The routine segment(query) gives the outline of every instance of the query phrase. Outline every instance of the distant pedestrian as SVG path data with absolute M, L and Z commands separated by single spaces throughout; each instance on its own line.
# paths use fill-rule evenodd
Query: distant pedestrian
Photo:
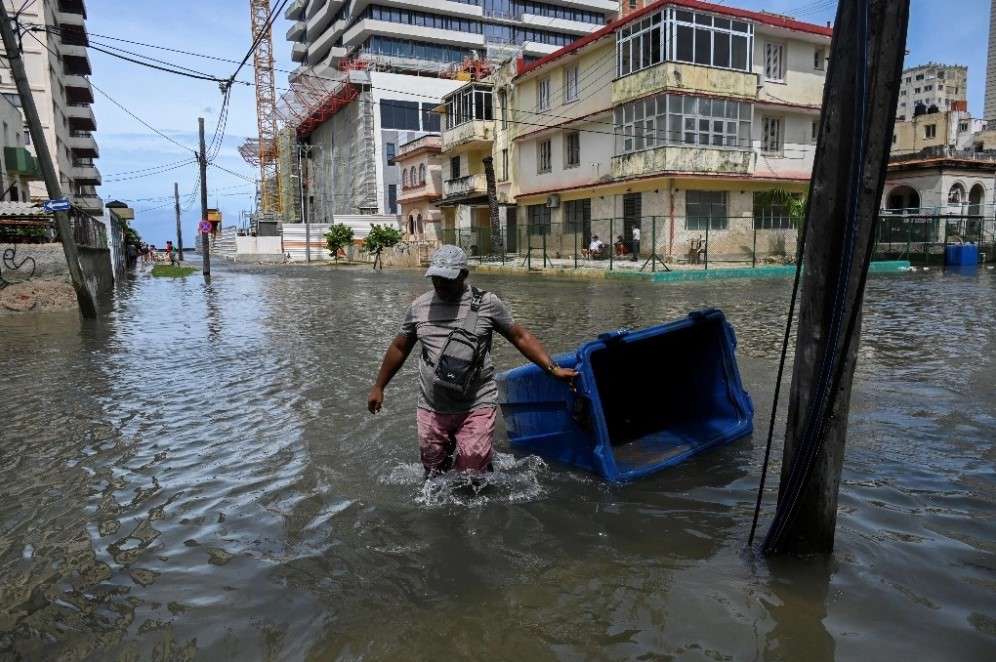
M 166 257 L 171 265 L 176 265 L 177 263 L 176 253 L 175 252 L 172 241 L 168 240 L 165 247 Z
M 632 260 L 637 262 L 640 252 L 640 247 L 641 231 L 639 225 L 632 227 Z

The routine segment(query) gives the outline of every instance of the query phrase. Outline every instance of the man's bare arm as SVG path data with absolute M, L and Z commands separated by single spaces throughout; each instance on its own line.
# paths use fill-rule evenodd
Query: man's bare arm
M 382 361 L 375 384 L 370 391 L 368 398 L 368 410 L 372 413 L 378 413 L 382 407 L 385 388 L 404 363 L 415 345 L 416 339 L 405 335 L 397 335 L 388 348 Z

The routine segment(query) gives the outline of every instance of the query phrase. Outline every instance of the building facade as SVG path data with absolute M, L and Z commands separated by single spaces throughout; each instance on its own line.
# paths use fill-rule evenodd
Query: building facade
M 2 189 L 0 201 L 22 202 L 30 200 L 30 182 L 41 179 L 41 174 L 36 159 L 25 147 L 25 133 L 22 129 L 23 119 L 20 109 L 6 97 L 0 99 L 0 125 L 2 129 L 0 136 L 0 145 L 4 155 L 0 163 L 0 185 Z
M 930 63 L 904 70 L 901 80 L 896 117 L 900 120 L 909 120 L 918 114 L 927 113 L 932 107 L 937 111 L 955 110 L 960 111 L 967 111 L 967 67 L 959 65 L 947 65 L 935 63 Z
M 506 83 L 494 78 L 488 118 L 487 84 L 471 83 L 448 99 L 443 109 L 444 200 L 468 185 L 477 196 L 482 182 L 475 165 L 486 152 L 493 156 L 498 180 L 509 180 L 498 202 L 514 205 L 502 210 L 509 246 L 531 251 L 541 247 L 548 255 L 569 254 L 591 243 L 596 235 L 620 256 L 647 258 L 651 253 L 670 260 L 693 259 L 707 237 L 715 256 L 738 257 L 749 251 L 776 252 L 795 245 L 793 225 L 785 210 L 769 203 L 771 189 L 801 194 L 807 189 L 814 159 L 831 29 L 771 15 L 689 0 L 659 0 L 534 63 L 521 63 Z M 480 212 L 447 214 L 444 206 L 444 228 L 484 228 L 487 216 Z M 473 102 L 449 103 L 473 91 Z
M 891 152 L 893 156 L 917 153 L 926 148 L 948 147 L 960 150 L 971 149 L 976 141 L 976 136 L 984 127 L 985 122 L 971 117 L 968 112 L 959 110 L 930 112 L 918 115 L 905 120 L 898 120 L 895 124 Z
M 84 0 L 39 0 L 25 5 L 21 14 L 22 22 L 46 25 L 47 31 L 32 31 L 23 40 L 25 66 L 48 146 L 63 191 L 76 206 L 95 216 L 102 216 L 103 203 L 96 191 L 101 182 L 101 175 L 94 162 L 100 154 L 95 137 L 96 123 L 92 108 L 93 92 L 88 78 L 91 68 L 87 50 L 86 9 Z M 0 77 L 0 93 L 16 106 L 20 106 L 17 90 L 8 72 Z M 37 181 L 31 184 L 31 199 L 43 200 L 48 198 L 44 183 Z M 11 15 L 25 3 L 4 0 Z M 27 150 L 34 151 L 29 136 L 22 122 Z
M 399 146 L 395 162 L 401 173 L 401 187 L 398 199 L 403 236 L 406 241 L 435 243 L 443 239 L 440 230 L 441 213 L 436 204 L 442 196 L 442 166 L 440 158 L 441 142 L 438 134 L 428 134 Z

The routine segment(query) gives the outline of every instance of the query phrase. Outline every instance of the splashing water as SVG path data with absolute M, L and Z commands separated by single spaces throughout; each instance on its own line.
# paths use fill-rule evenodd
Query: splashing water
M 412 498 L 417 505 L 431 508 L 450 505 L 469 507 L 481 507 L 491 503 L 522 503 L 538 500 L 548 492 L 541 479 L 549 473 L 548 465 L 539 457 L 533 455 L 517 458 L 509 453 L 495 452 L 493 462 L 494 472 L 473 475 L 451 471 L 426 480 L 420 463 L 405 463 L 394 466 L 386 475 L 380 478 L 381 484 L 415 486 Z

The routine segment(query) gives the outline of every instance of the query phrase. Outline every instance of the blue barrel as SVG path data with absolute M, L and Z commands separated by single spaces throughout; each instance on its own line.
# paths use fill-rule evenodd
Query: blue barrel
M 950 244 L 945 247 L 945 266 L 976 266 L 978 263 L 978 247 L 974 244 Z
M 500 402 L 510 442 L 520 450 L 592 471 L 615 483 L 636 479 L 682 462 L 698 453 L 752 434 L 753 408 L 749 395 L 743 387 L 735 357 L 736 335 L 720 310 L 710 309 L 691 313 L 687 318 L 634 331 L 624 330 L 606 333 L 580 346 L 575 353 L 555 357 L 559 364 L 579 371 L 575 392 L 531 363 L 499 374 Z

